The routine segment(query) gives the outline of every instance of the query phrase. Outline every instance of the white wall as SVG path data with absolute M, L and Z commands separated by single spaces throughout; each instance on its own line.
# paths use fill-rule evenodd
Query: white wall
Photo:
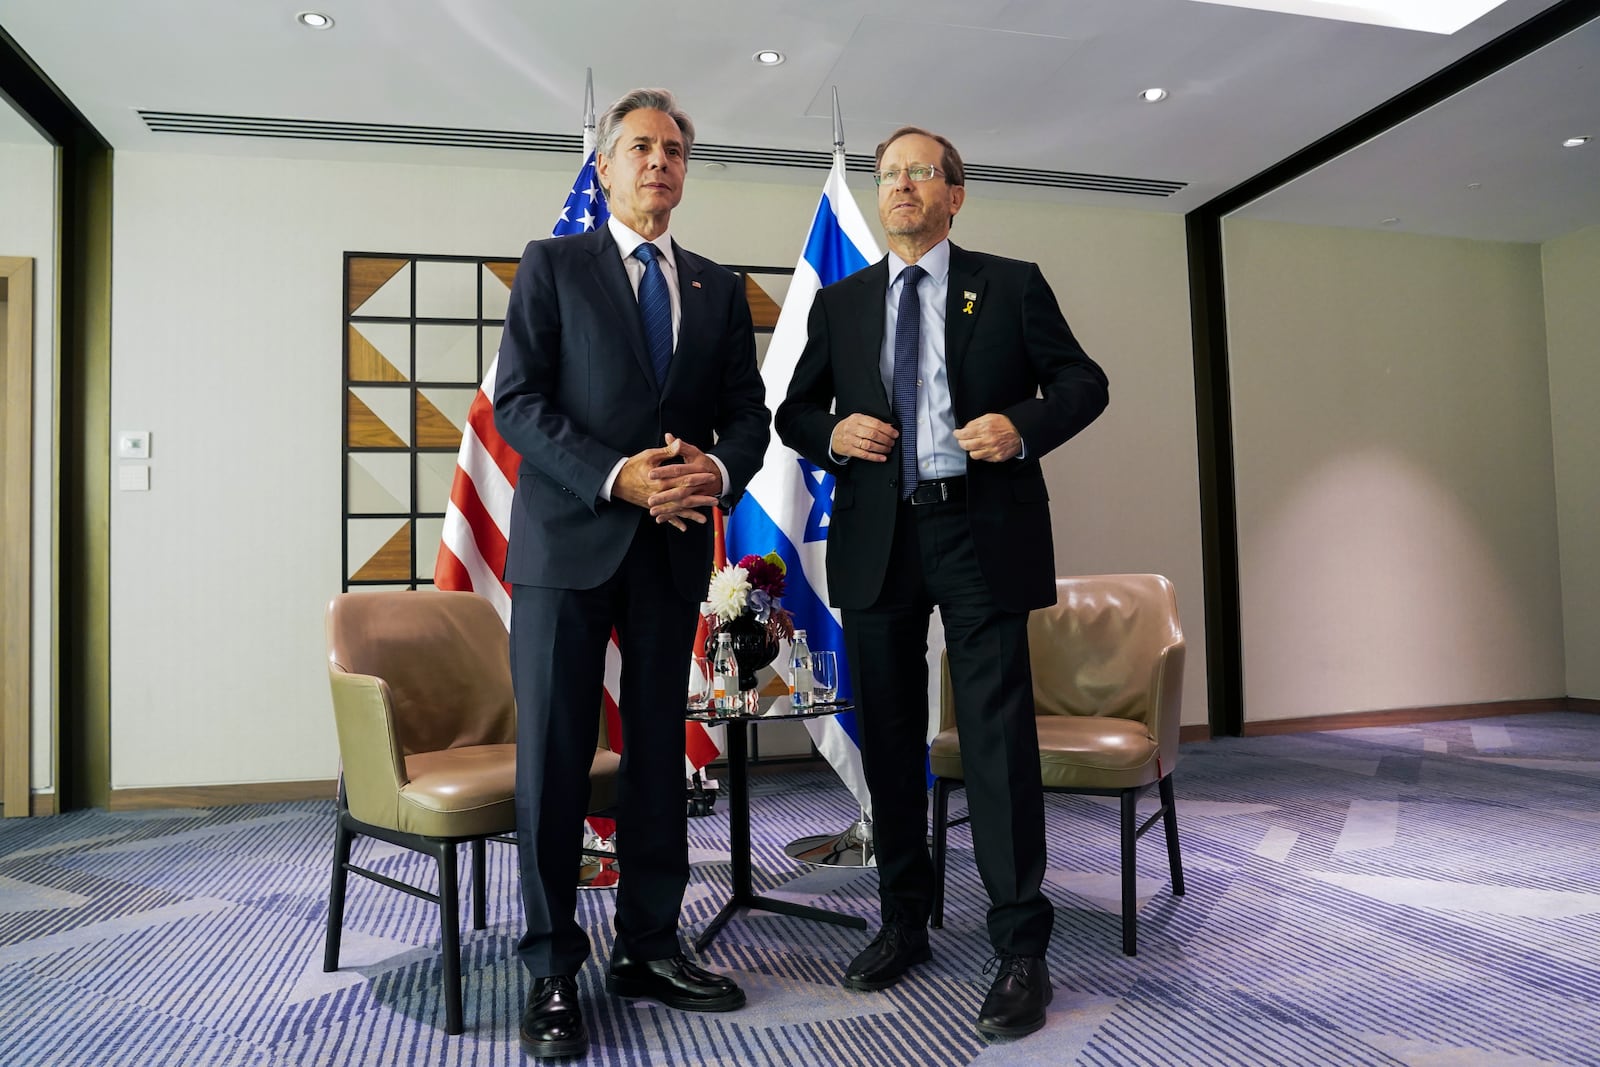
M 1565 638 L 1567 695 L 1600 700 L 1600 473 L 1600 420 L 1595 417 L 1600 405 L 1600 305 L 1595 296 L 1600 275 L 1600 227 L 1592 227 L 1542 246 L 1549 358 L 1550 389 Z
M 152 491 L 112 494 L 112 775 L 114 788 L 323 778 L 334 774 L 336 755 L 323 663 L 322 609 L 340 585 L 340 304 L 344 250 L 518 255 L 527 238 L 546 233 L 571 181 L 566 173 L 118 153 L 115 178 L 112 428 L 152 430 Z M 1205 721 L 1197 501 L 1182 222 L 1135 213 L 985 203 L 975 188 L 956 236 L 976 248 L 1040 259 L 1079 335 L 1112 377 L 1113 411 L 1049 463 L 1063 570 L 1161 570 L 1177 583 L 1191 644 L 1186 721 Z M 684 244 L 721 261 L 790 266 L 798 254 L 822 185 L 820 172 L 784 186 L 693 178 L 673 231 Z M 876 218 L 868 191 L 858 193 L 869 219 Z
M 32 752 L 31 785 L 35 793 L 54 790 L 54 650 L 52 516 L 54 508 L 55 354 L 56 259 L 55 246 L 55 149 L 42 142 L 36 145 L 0 143 L 0 254 L 34 259 L 33 292 L 33 338 L 34 348 L 32 598 L 31 742 Z
M 1246 720 L 1255 721 L 1379 709 L 1557 696 L 1565 694 L 1554 474 L 1539 249 L 1535 247 L 1238 220 L 1225 229 L 1238 505 Z

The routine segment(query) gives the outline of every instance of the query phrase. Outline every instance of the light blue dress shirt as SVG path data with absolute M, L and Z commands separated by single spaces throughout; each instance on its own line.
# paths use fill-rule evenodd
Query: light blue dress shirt
M 956 426 L 945 355 L 945 331 L 950 255 L 950 242 L 945 239 L 922 255 L 917 264 L 928 273 L 916 288 L 921 310 L 917 420 L 918 480 L 925 481 L 963 476 L 967 468 L 967 455 L 953 437 Z M 894 341 L 898 319 L 898 306 L 903 286 L 901 275 L 907 264 L 891 250 L 886 257 L 890 280 L 885 295 L 885 330 L 880 355 L 880 370 L 887 395 L 893 397 Z

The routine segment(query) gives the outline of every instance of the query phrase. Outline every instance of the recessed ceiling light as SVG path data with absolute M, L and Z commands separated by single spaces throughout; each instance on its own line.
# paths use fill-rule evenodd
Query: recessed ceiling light
M 1565 139 L 1562 146 L 1570 148 L 1577 147 L 1586 144 L 1591 140 L 1591 136 L 1577 136 Z
M 780 52 L 773 50 L 761 50 L 754 54 L 753 58 L 759 65 L 775 66 L 784 62 L 785 56 Z
M 727 169 L 727 164 L 717 161 L 710 161 L 703 164 L 703 169 L 710 171 L 721 171 Z
M 1481 182 L 1474 181 L 1467 184 L 1466 188 L 1470 190 L 1476 190 L 1481 188 Z
M 309 28 L 321 30 L 330 29 L 334 26 L 334 20 L 326 14 L 314 11 L 301 11 L 296 16 L 297 21 Z
M 1162 88 L 1156 88 L 1152 87 L 1144 90 L 1140 92 L 1139 97 L 1142 101 L 1149 103 L 1158 103 L 1167 99 L 1169 95 L 1168 91 Z
M 1396 217 L 1389 217 L 1381 220 L 1381 224 L 1385 226 L 1390 226 L 1398 224 L 1400 220 Z

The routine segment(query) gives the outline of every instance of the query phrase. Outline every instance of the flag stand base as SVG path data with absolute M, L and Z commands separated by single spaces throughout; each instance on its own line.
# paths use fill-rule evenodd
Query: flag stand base
M 797 861 L 812 865 L 851 868 L 873 868 L 877 866 L 872 840 L 872 827 L 864 815 L 841 833 L 807 836 L 791 842 L 785 848 L 786 854 Z
M 577 888 L 581 890 L 594 889 L 615 889 L 621 877 L 620 862 L 616 854 L 616 844 L 614 838 L 602 838 L 587 829 L 581 851 L 577 882 Z

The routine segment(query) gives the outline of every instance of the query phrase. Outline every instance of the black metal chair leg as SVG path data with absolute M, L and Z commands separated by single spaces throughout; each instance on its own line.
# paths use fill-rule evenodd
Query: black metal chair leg
M 436 857 L 439 865 L 439 902 L 441 922 L 441 948 L 443 959 L 443 989 L 446 1013 L 446 1034 L 457 1035 L 463 1032 L 460 962 L 458 864 L 455 844 L 442 842 L 437 845 Z
M 344 910 L 348 875 L 347 867 L 355 834 L 346 823 L 347 813 L 341 809 L 336 815 L 336 832 L 332 874 L 329 898 L 323 969 L 326 973 L 338 970 Z
M 1173 785 L 1170 774 L 1159 781 L 1159 792 L 1164 811 L 1164 826 L 1174 895 L 1181 896 L 1185 894 L 1185 887 L 1180 850 L 1174 800 Z
M 932 858 L 934 869 L 934 878 L 930 925 L 934 929 L 942 929 L 944 924 L 945 881 L 946 875 L 949 798 L 953 787 L 952 780 L 936 777 L 934 787 L 934 809 Z
M 1129 956 L 1136 956 L 1137 920 L 1137 800 L 1139 789 L 1128 789 L 1121 792 L 1120 823 L 1122 882 L 1122 902 L 1123 952 Z
M 482 838 L 471 841 L 471 893 L 473 930 L 486 930 L 486 843 Z

